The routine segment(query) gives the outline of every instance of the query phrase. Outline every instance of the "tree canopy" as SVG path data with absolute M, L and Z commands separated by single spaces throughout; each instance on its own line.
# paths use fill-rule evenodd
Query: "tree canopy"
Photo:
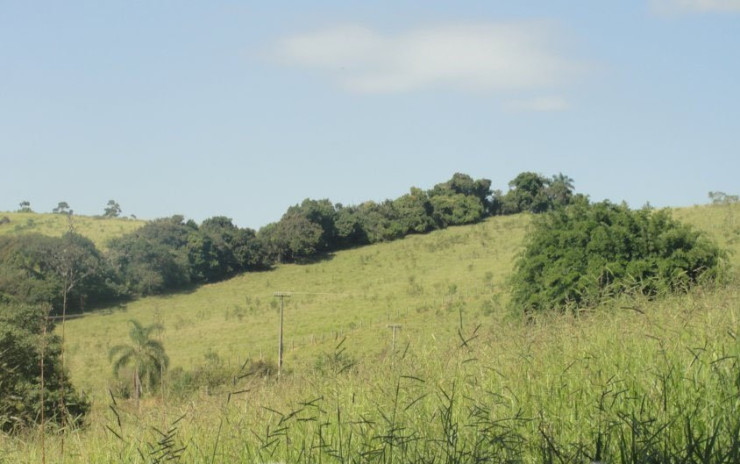
M 62 382 L 69 375 L 63 375 L 60 359 L 61 346 L 59 337 L 52 334 L 53 326 L 47 316 L 47 311 L 42 305 L 20 305 L 0 304 L 0 378 L 0 431 L 14 431 L 33 424 L 40 420 L 42 410 L 47 421 L 61 423 L 64 417 L 74 424 L 79 423 L 90 407 L 89 403 L 68 384 L 62 389 Z M 42 392 L 42 356 L 43 358 L 43 395 Z
M 618 293 L 631 292 L 648 295 L 685 290 L 698 283 L 716 278 L 721 271 L 725 254 L 703 234 L 673 219 L 667 211 L 654 211 L 650 209 L 631 210 L 625 205 L 617 205 L 607 202 L 591 204 L 586 201 L 580 201 L 568 207 L 535 217 L 532 230 L 526 239 L 525 247 L 518 259 L 513 277 L 512 299 L 515 307 L 526 312 L 593 306 Z

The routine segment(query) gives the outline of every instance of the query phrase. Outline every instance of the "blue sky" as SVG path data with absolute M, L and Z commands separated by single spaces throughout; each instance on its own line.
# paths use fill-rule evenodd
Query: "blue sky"
M 11 211 L 26 199 L 36 211 L 47 212 L 64 200 L 79 214 L 101 214 L 108 200 L 117 200 L 125 214 L 147 219 L 180 214 L 198 221 L 217 215 L 230 216 L 239 226 L 257 228 L 277 220 L 288 207 L 310 197 L 348 204 L 399 197 L 412 186 L 427 189 L 459 172 L 492 179 L 494 188 L 503 189 L 521 171 L 535 171 L 548 176 L 562 172 L 575 179 L 576 190 L 598 200 L 626 201 L 630 206 L 683 206 L 706 203 L 708 191 L 740 193 L 740 0 L 528 1 L 295 1 L 291 2 L 189 1 L 0 1 L 0 210 Z

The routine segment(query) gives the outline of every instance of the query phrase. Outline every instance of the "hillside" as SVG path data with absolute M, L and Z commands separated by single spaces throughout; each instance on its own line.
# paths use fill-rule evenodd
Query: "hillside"
M 35 233 L 51 236 L 61 236 L 72 228 L 77 232 L 91 239 L 98 249 L 104 249 L 111 238 L 117 237 L 133 231 L 145 224 L 145 221 L 126 218 L 109 218 L 45 213 L 0 212 L 0 220 L 7 217 L 8 221 L 0 221 L 0 234 L 12 234 Z
M 432 340 L 455 337 L 461 316 L 465 324 L 497 325 L 508 317 L 504 308 L 508 297 L 506 281 L 527 228 L 529 215 L 492 217 L 477 225 L 457 227 L 424 235 L 412 235 L 402 240 L 338 252 L 317 263 L 281 265 L 274 271 L 244 274 L 225 282 L 203 286 L 191 292 L 145 298 L 67 323 L 70 360 L 74 383 L 102 395 L 110 367 L 107 359 L 100 355 L 116 344 L 125 342 L 128 333 L 127 320 L 134 318 L 147 325 L 155 320 L 165 324 L 164 341 L 173 366 L 188 368 L 202 362 L 206 353 L 212 352 L 233 365 L 239 365 L 248 359 L 276 360 L 279 307 L 275 292 L 291 293 L 285 300 L 285 368 L 300 369 L 313 363 L 319 355 L 345 336 L 347 351 L 360 358 L 388 350 L 392 339 L 391 323 L 402 325 L 397 344 L 416 339 Z M 732 252 L 733 263 L 737 265 L 740 254 L 740 231 L 737 206 L 703 206 L 675 210 L 675 216 L 705 231 Z
M 696 289 L 688 294 L 664 298 L 624 297 L 575 318 L 570 315 L 545 316 L 532 325 L 509 316 L 505 308 L 508 297 L 506 281 L 528 226 L 530 215 L 492 217 L 481 223 L 339 252 L 312 264 L 279 265 L 274 271 L 247 274 L 188 292 L 146 298 L 67 322 L 67 354 L 73 382 L 94 399 L 91 427 L 70 433 L 66 448 L 60 438 L 47 438 L 47 453 L 59 457 L 63 448 L 69 462 L 147 462 L 143 453 L 183 453 L 183 462 L 351 462 L 361 455 L 371 462 L 428 462 L 446 455 L 450 462 L 738 462 L 740 420 L 736 416 L 738 388 L 736 359 L 740 356 L 740 292 L 736 281 L 727 287 Z M 129 318 L 148 324 L 158 320 L 166 327 L 161 337 L 174 369 L 224 363 L 232 383 L 212 390 L 205 387 L 189 397 L 150 395 L 138 410 L 133 402 L 109 395 L 116 390 L 107 356 L 110 346 L 127 341 Z M 673 211 L 675 216 L 702 229 L 730 250 L 732 267 L 740 265 L 738 206 L 696 206 Z M 285 376 L 280 380 L 240 374 L 245 360 L 276 360 L 279 299 L 275 292 L 289 292 L 285 302 Z M 39 442 L 0 438 L 0 447 L 11 462 L 40 462 Z M 401 326 L 393 346 L 392 324 Z M 696 454 L 701 460 L 684 460 Z
M 127 320 L 134 318 L 146 324 L 159 320 L 165 325 L 164 340 L 173 366 L 189 367 L 200 362 L 210 349 L 232 364 L 242 364 L 248 358 L 275 359 L 278 327 L 278 301 L 274 292 L 288 292 L 292 295 L 285 299 L 285 367 L 293 369 L 313 363 L 317 355 L 346 335 L 348 350 L 359 357 L 387 350 L 393 336 L 387 324 L 402 324 L 398 344 L 422 335 L 427 337 L 448 336 L 459 323 L 460 311 L 468 322 L 500 317 L 506 299 L 505 280 L 525 231 L 528 215 L 491 218 L 480 224 L 409 236 L 402 240 L 338 252 L 317 263 L 305 265 L 282 265 L 273 271 L 245 274 L 225 282 L 200 287 L 193 292 L 146 298 L 68 323 L 67 332 L 73 381 L 89 390 L 101 392 L 109 369 L 108 360 L 99 353 L 106 353 L 109 347 L 125 341 L 128 333 Z

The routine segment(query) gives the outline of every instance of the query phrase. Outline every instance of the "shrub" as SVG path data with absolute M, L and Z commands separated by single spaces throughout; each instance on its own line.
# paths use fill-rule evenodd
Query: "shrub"
M 518 259 L 512 279 L 512 303 L 516 308 L 525 312 L 593 306 L 618 293 L 633 292 L 651 296 L 669 292 L 684 291 L 703 280 L 714 280 L 722 269 L 726 254 L 701 233 L 673 219 L 667 211 L 654 211 L 648 208 L 632 211 L 625 205 L 616 205 L 606 202 L 590 204 L 584 200 L 574 205 L 534 218 L 533 228 Z
M 46 310 L 42 307 L 21 305 L 16 306 L 0 305 L 0 431 L 16 431 L 40 421 L 42 408 L 46 421 L 63 425 L 78 425 L 91 406 L 69 383 L 64 381 L 69 375 L 64 375 L 60 359 L 61 347 L 59 336 L 51 335 L 53 327 L 46 316 Z M 43 403 L 41 387 L 42 383 L 41 362 L 42 352 L 44 359 L 44 388 Z

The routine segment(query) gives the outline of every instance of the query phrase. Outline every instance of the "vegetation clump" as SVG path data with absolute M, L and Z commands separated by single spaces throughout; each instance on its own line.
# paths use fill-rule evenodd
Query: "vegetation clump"
M 0 431 L 7 432 L 17 431 L 38 422 L 47 422 L 62 425 L 77 425 L 90 409 L 90 404 L 70 385 L 63 386 L 66 375 L 60 359 L 61 347 L 61 338 L 51 334 L 53 327 L 47 311 L 41 306 L 0 304 Z
M 700 232 L 673 219 L 667 211 L 655 211 L 647 207 L 639 210 L 631 210 L 625 205 L 616 205 L 607 201 L 593 204 L 581 201 L 572 205 L 535 218 L 524 248 L 517 262 L 512 280 L 512 304 L 526 313 L 551 309 L 563 310 L 594 306 L 620 293 L 632 293 L 650 296 L 686 290 L 697 283 L 714 280 L 720 275 L 727 254 Z

